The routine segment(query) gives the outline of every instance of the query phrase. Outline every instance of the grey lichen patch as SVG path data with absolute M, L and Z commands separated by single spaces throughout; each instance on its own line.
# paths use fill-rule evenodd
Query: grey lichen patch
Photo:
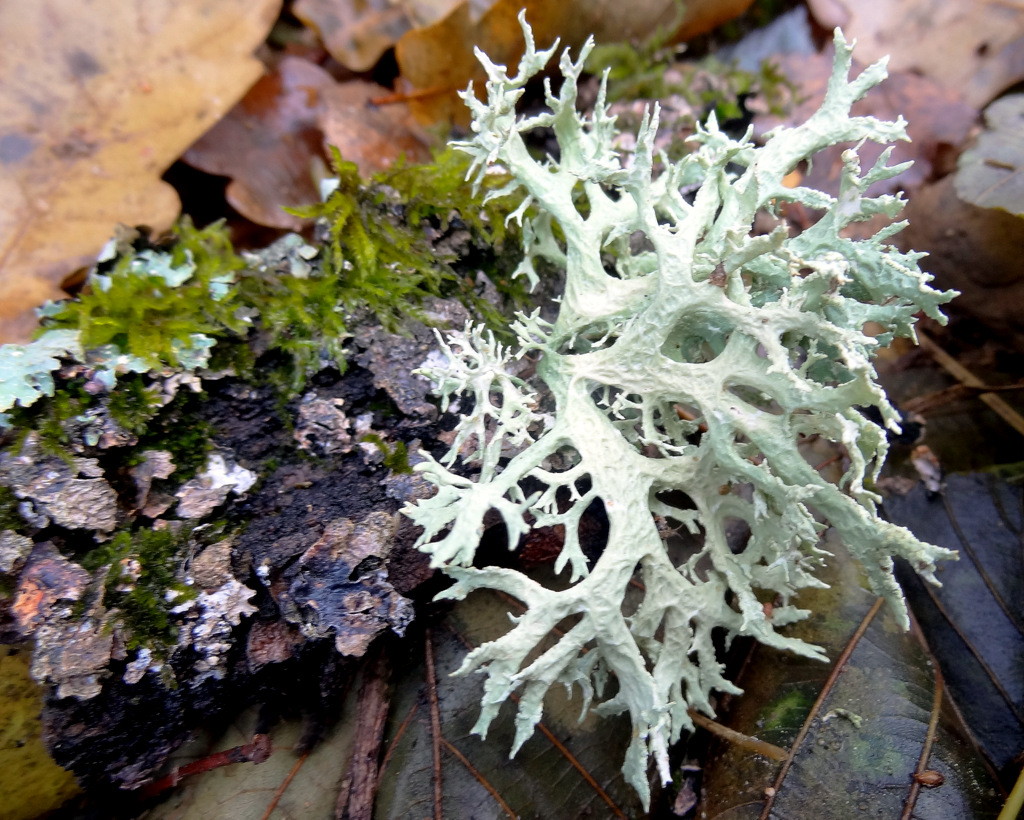
M 233 578 L 230 562 L 231 561 L 232 543 L 230 539 L 224 539 L 207 547 L 191 561 L 189 569 L 190 583 L 204 590 L 212 590 L 220 587 Z
M 298 622 L 304 634 L 310 637 L 323 637 L 334 634 L 336 649 L 343 655 L 361 656 L 375 637 L 388 628 L 401 636 L 414 614 L 411 602 L 396 592 L 387 579 L 386 561 L 397 527 L 397 516 L 378 511 L 371 513 L 358 524 L 345 517 L 331 522 L 320 539 L 301 556 L 297 575 L 290 585 L 284 610 L 286 618 Z
M 421 323 L 408 321 L 405 326 L 409 335 L 392 334 L 379 328 L 367 327 L 356 335 L 356 342 L 363 350 L 355 360 L 373 374 L 375 386 L 385 390 L 401 411 L 407 415 L 431 420 L 436 417 L 436 409 L 427 397 L 431 390 L 430 381 L 412 372 L 409 363 L 421 363 L 437 350 L 437 343 L 431 330 Z M 468 312 L 459 303 L 437 299 L 426 300 L 424 308 L 425 315 L 433 323 L 442 327 L 461 327 L 469 318 Z
M 74 605 L 83 598 L 93 579 L 85 569 L 60 555 L 51 543 L 45 542 L 34 548 L 20 576 L 12 611 L 18 628 L 24 637 L 34 639 L 35 644 L 31 672 L 35 680 L 55 686 L 59 697 L 90 698 L 99 695 L 114 646 L 113 613 L 107 612 L 97 599 L 83 617 L 76 617 Z
M 164 450 L 145 450 L 142 454 L 142 461 L 130 469 L 129 473 L 135 484 L 137 490 L 134 505 L 136 510 L 145 511 L 150 503 L 150 490 L 154 479 L 168 479 L 176 468 L 173 462 L 171 453 Z
M 258 609 L 249 602 L 256 592 L 232 578 L 213 591 L 202 591 L 193 600 L 182 606 L 184 621 L 179 632 L 179 648 L 190 648 L 201 656 L 194 663 L 194 677 L 188 682 L 193 689 L 210 679 L 221 679 L 226 675 L 228 655 L 234 644 L 232 629 L 239 625 L 244 618 L 255 613 Z
M 109 612 L 97 601 L 83 618 L 56 617 L 48 619 L 36 629 L 34 635 L 36 644 L 31 667 L 32 676 L 38 681 L 55 685 L 57 698 L 71 697 L 88 700 L 98 695 L 109 672 L 108 667 L 114 647 L 115 630 L 111 628 L 117 613 Z
M 200 519 L 209 514 L 227 500 L 229 494 L 241 495 L 248 491 L 256 482 L 256 474 L 242 467 L 223 455 L 214 453 L 209 456 L 204 471 L 184 484 L 175 495 L 179 500 L 177 511 L 178 517 L 184 519 Z
M 350 431 L 353 421 L 343 412 L 344 398 L 319 398 L 315 392 L 310 392 L 304 396 L 300 405 L 293 435 L 300 448 L 308 452 L 327 455 L 348 453 L 352 450 L 353 440 Z
M 13 574 L 19 571 L 26 561 L 33 547 L 33 541 L 29 538 L 10 530 L 3 530 L 0 534 L 0 574 Z
M 73 458 L 70 464 L 58 458 L 45 456 L 40 448 L 38 435 L 33 431 L 26 436 L 18 455 L 8 452 L 0 453 L 0 482 L 11 489 L 17 497 L 29 503 L 21 508 L 37 526 L 46 526 L 49 522 L 71 529 L 89 529 L 104 533 L 112 532 L 117 526 L 117 494 L 103 478 L 103 472 L 96 458 Z

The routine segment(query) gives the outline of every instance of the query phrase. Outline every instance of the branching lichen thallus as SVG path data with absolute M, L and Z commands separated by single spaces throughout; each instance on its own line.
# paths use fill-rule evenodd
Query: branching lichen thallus
M 538 357 L 537 374 L 555 399 L 554 418 L 541 415 L 532 388 L 506 371 L 513 354 L 478 326 L 450 334 L 442 346 L 447 364 L 427 369 L 446 409 L 452 396 L 472 396 L 447 456 L 417 466 L 438 491 L 404 510 L 424 530 L 418 545 L 456 582 L 441 597 L 460 599 L 477 589 L 502 590 L 526 608 L 509 633 L 470 652 L 459 672 L 482 671 L 487 675 L 477 732 L 483 736 L 505 699 L 520 691 L 514 752 L 532 734 L 551 684 L 576 685 L 601 714 L 629 712 L 634 729 L 623 770 L 645 803 L 649 802 L 648 759 L 653 757 L 662 780 L 669 780 L 668 746 L 692 726 L 688 708 L 712 715 L 711 691 L 740 692 L 724 675 L 711 633 L 750 636 L 769 646 L 824 660 L 821 649 L 784 634 L 783 627 L 810 614 L 791 603 L 801 588 L 824 586 L 814 573 L 828 556 L 818 543 L 827 522 L 861 563 L 873 592 L 886 598 L 905 627 L 906 608 L 893 572 L 893 556 L 901 556 L 932 582 L 936 561 L 954 556 L 879 518 L 871 486 L 887 451 L 885 430 L 862 416 L 857 406 L 876 406 L 889 429 L 896 429 L 896 414 L 876 382 L 870 356 L 895 335 L 911 336 L 917 310 L 942 321 L 938 307 L 955 294 L 933 290 L 917 264 L 920 254 L 900 252 L 885 242 L 903 226 L 897 222 L 865 240 L 844 237 L 845 226 L 883 214 L 893 218 L 904 205 L 897 195 L 865 196 L 868 187 L 905 167 L 886 167 L 890 149 L 863 175 L 854 149 L 845 150 L 839 197 L 783 183 L 787 175 L 815 153 L 836 143 L 906 139 L 904 123 L 850 115 L 850 106 L 886 76 L 884 61 L 848 81 L 852 49 L 837 30 L 835 66 L 822 107 L 803 126 L 777 129 L 762 146 L 723 134 L 713 117 L 691 139 L 696 149 L 676 164 L 654 154 L 658 107 L 645 117 L 628 163 L 614 150 L 615 128 L 602 92 L 590 117 L 576 112 L 577 83 L 590 42 L 575 62 L 564 52 L 560 94 L 547 87 L 548 112 L 521 120 L 514 109 L 526 82 L 543 68 L 556 47 L 538 53 L 524 21 L 527 47 L 515 78 L 478 52 L 488 76 L 486 101 L 463 95 L 473 114 L 473 138 L 457 146 L 472 155 L 477 175 L 498 162 L 515 177 L 502 193 L 520 192 L 525 256 L 520 272 L 533 280 L 536 259 L 563 267 L 567 279 L 555 322 L 520 314 L 513 326 L 520 343 L 514 355 Z M 471 566 L 490 509 L 501 514 L 511 550 L 532 526 L 563 525 L 566 538 L 554 569 L 569 574 L 566 588 L 550 589 L 514 569 Z M 844 447 L 847 467 L 838 486 L 828 482 L 800 455 L 798 439 L 814 434 Z M 816 224 L 794 237 L 783 223 L 766 235 L 750 235 L 755 216 L 787 201 L 825 212 Z M 610 522 L 606 549 L 591 563 L 580 547 L 578 528 L 584 510 L 599 499 Z M 701 549 L 677 567 L 658 532 L 658 516 L 679 523 L 703 538 Z M 559 159 L 534 160 L 521 135 L 534 127 L 552 127 L 560 147 Z M 735 554 L 725 539 L 728 519 L 747 521 L 752 536 Z M 646 592 L 632 615 L 622 609 L 628 585 L 638 574 Z M 576 621 L 556 642 L 536 655 L 540 644 L 568 617 Z M 459 455 L 479 471 L 474 480 L 449 469 Z M 874 337 L 862 332 L 868 321 L 882 328 Z

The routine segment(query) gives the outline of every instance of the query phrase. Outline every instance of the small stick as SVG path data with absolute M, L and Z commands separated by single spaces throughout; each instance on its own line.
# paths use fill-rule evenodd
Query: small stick
M 442 801 L 441 744 L 442 739 L 440 725 L 439 706 L 437 693 L 431 631 L 428 627 L 425 631 L 425 654 L 428 690 L 430 703 L 433 751 L 434 820 L 443 820 Z
M 310 752 L 306 751 L 297 759 L 291 770 L 278 789 L 269 804 L 261 819 L 262 820 L 269 820 L 274 810 L 277 806 L 283 795 L 292 781 L 306 761 L 309 756 Z
M 384 726 L 390 706 L 388 687 L 390 668 L 386 653 L 382 647 L 378 645 L 374 656 L 364 668 L 364 677 L 358 698 L 358 713 L 352 752 L 347 773 L 337 798 L 334 817 L 339 820 L 346 816 L 351 820 L 371 820 L 378 781 L 378 764 L 383 736 Z
M 971 388 L 989 389 L 986 385 L 975 375 L 944 350 L 924 332 L 918 330 L 917 334 L 920 346 L 941 366 L 964 385 Z M 989 392 L 982 392 L 978 397 L 1000 416 L 1018 432 L 1024 435 L 1024 418 L 1000 397 Z
M 272 751 L 272 745 L 268 734 L 255 733 L 251 742 L 212 754 L 204 758 L 174 769 L 171 773 L 166 776 L 141 787 L 141 793 L 144 798 L 153 797 L 177 785 L 183 778 L 237 763 L 246 762 L 261 763 L 268 759 Z
M 690 708 L 688 714 L 694 724 L 730 743 L 778 762 L 787 761 L 789 752 L 775 745 L 741 733 L 727 727 Z
M 926 770 L 934 741 L 941 712 L 944 685 L 942 676 L 939 666 L 933 666 L 934 678 L 933 703 L 928 727 L 915 774 L 920 775 Z M 921 784 L 919 780 L 914 779 L 900 820 L 910 820 L 913 814 Z

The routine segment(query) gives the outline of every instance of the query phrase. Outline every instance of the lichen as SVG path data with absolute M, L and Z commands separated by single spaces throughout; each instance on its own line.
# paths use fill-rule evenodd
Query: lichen
M 784 626 L 809 615 L 793 603 L 801 589 L 822 586 L 814 572 L 829 555 L 820 547 L 821 518 L 834 527 L 904 626 L 909 620 L 893 570 L 893 555 L 904 558 L 930 581 L 937 561 L 954 556 L 877 516 L 878 496 L 869 489 L 887 452 L 886 433 L 856 408 L 875 405 L 888 428 L 897 429 L 897 415 L 876 383 L 871 356 L 895 335 L 911 337 L 918 310 L 942 322 L 939 306 L 955 294 L 934 291 L 916 264 L 920 256 L 886 245 L 900 222 L 859 241 L 844 236 L 848 224 L 897 214 L 904 203 L 894 196 L 865 197 L 868 186 L 903 169 L 886 167 L 890 149 L 863 175 L 854 149 L 846 150 L 839 198 L 782 181 L 813 153 L 836 143 L 906 139 L 904 124 L 850 115 L 851 105 L 886 76 L 881 62 L 849 81 L 852 49 L 837 30 L 835 67 L 822 108 L 801 126 L 774 132 L 763 147 L 721 132 L 713 115 L 692 139 L 697 150 L 655 174 L 658 107 L 645 116 L 628 163 L 613 148 L 616 131 L 602 91 L 589 118 L 575 112 L 577 85 L 590 42 L 575 62 L 565 52 L 559 66 L 565 79 L 557 96 L 546 85 L 547 112 L 520 120 L 514 108 L 528 79 L 540 72 L 556 48 L 538 53 L 524 21 L 527 48 L 515 78 L 477 52 L 488 76 L 486 102 L 464 92 L 474 118 L 472 140 L 457 144 L 472 157 L 477 180 L 496 162 L 515 177 L 501 193 L 520 192 L 526 255 L 520 272 L 533 279 L 538 258 L 565 267 L 567 283 L 553 324 L 535 313 L 516 320 L 517 350 L 506 349 L 479 326 L 451 334 L 441 347 L 447 363 L 427 368 L 447 409 L 453 397 L 469 394 L 471 410 L 460 418 L 450 451 L 439 463 L 428 456 L 416 467 L 438 490 L 404 511 L 424 529 L 418 544 L 456 583 L 441 596 L 459 599 L 480 588 L 497 589 L 523 602 L 526 610 L 507 634 L 470 652 L 460 670 L 487 675 L 477 732 L 483 735 L 503 702 L 520 690 L 513 754 L 533 732 L 550 685 L 580 686 L 586 707 L 598 699 L 600 714 L 628 712 L 634 725 L 623 773 L 648 803 L 647 763 L 652 757 L 662 780 L 669 781 L 668 745 L 693 726 L 688 708 L 713 715 L 712 691 L 738 693 L 717 656 L 715 636 L 750 636 L 769 646 L 824 660 L 822 650 L 785 634 Z M 472 566 L 478 541 L 493 510 L 505 525 L 510 550 L 532 526 L 564 526 L 565 541 L 554 567 L 566 585 L 551 589 L 510 568 Z M 751 236 L 754 218 L 786 201 L 825 212 L 815 226 L 792 238 L 784 224 L 767 235 Z M 844 448 L 848 465 L 838 487 L 828 482 L 801 455 L 798 442 L 813 434 Z M 609 522 L 607 545 L 595 562 L 582 551 L 577 527 L 586 508 L 602 503 Z M 666 519 L 704 537 L 701 549 L 673 562 L 657 525 Z M 529 355 L 554 401 L 554 416 L 541 413 L 535 388 L 507 371 L 511 359 Z M 536 127 L 552 127 L 560 148 L 560 158 L 536 161 L 521 136 Z M 750 526 L 750 541 L 734 553 L 725 534 L 737 519 Z M 638 577 L 645 592 L 635 612 L 623 609 L 628 584 Z M 449 469 L 464 447 L 476 476 Z M 876 338 L 862 332 L 866 321 L 882 326 Z M 555 633 L 560 638 L 538 654 L 541 641 Z

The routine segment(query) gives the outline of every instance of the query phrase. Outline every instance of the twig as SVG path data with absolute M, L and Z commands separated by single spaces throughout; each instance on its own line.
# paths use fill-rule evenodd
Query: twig
M 448 93 L 457 90 L 449 86 L 433 86 L 423 89 L 416 89 L 406 92 L 398 92 L 371 97 L 368 102 L 375 106 L 389 105 L 394 104 L 433 97 Z
M 262 816 L 261 820 L 269 820 L 274 810 L 283 796 L 288 787 L 306 761 L 309 756 L 310 752 L 306 751 L 298 758 L 289 773 L 275 793 L 267 808 Z
M 425 656 L 428 690 L 430 703 L 433 752 L 434 820 L 443 820 L 442 800 L 441 744 L 442 740 L 433 652 L 431 631 L 428 627 L 425 631 Z
M 944 389 L 908 400 L 900 403 L 900 408 L 906 413 L 919 413 L 925 415 L 937 408 L 953 402 L 971 398 L 976 398 L 985 393 L 1006 393 L 1024 390 L 1024 382 L 1017 382 L 1012 384 L 995 386 L 991 385 L 981 386 L 971 386 L 960 383 Z
M 1022 769 L 1013 788 L 1002 809 L 996 820 L 1017 820 L 1024 806 L 1024 769 Z
M 930 354 L 934 360 L 955 378 L 968 387 L 987 390 L 988 386 L 970 371 L 940 347 L 927 334 L 919 330 L 917 334 L 921 348 Z M 989 392 L 981 392 L 978 397 L 1018 432 L 1024 435 L 1024 418 L 1000 397 Z
M 694 724 L 732 744 L 768 758 L 777 762 L 785 762 L 790 754 L 785 750 L 772 744 L 738 732 L 723 725 L 692 709 L 687 712 Z
M 177 785 L 183 778 L 237 763 L 246 762 L 261 763 L 268 759 L 272 751 L 272 745 L 268 734 L 255 733 L 250 743 L 241 745 L 213 754 L 184 766 L 178 767 L 166 776 L 141 787 L 141 793 L 144 798 L 153 797 Z
M 931 751 L 934 741 L 941 710 L 944 686 L 942 674 L 937 664 L 933 664 L 934 676 L 934 684 L 933 701 L 929 724 L 915 774 L 920 775 L 926 770 Z M 914 779 L 900 820 L 909 820 L 912 816 L 921 785 L 919 779 Z
M 385 650 L 378 642 L 374 656 L 364 668 L 364 677 L 357 701 L 357 722 L 349 766 L 337 799 L 334 816 L 336 820 L 347 817 L 351 820 L 371 820 L 378 781 L 378 765 L 385 721 L 389 710 L 388 684 L 390 675 L 390 668 Z

